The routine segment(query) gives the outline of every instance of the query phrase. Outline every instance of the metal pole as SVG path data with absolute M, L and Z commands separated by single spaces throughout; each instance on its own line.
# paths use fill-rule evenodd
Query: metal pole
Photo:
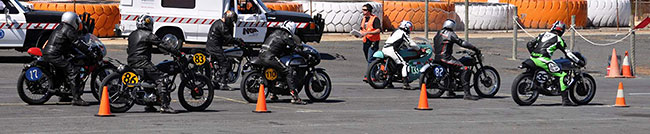
M 312 0 L 310 0 L 309 11 L 310 9 L 310 16 L 313 16 L 313 11 L 312 4 Z
M 575 31 L 576 33 L 575 28 L 573 31 L 572 29 L 570 40 L 570 50 L 574 50 L 573 49 L 575 45 Z M 571 27 L 575 27 L 575 17 L 577 16 L 573 15 L 571 17 Z
M 617 1 L 616 3 L 616 23 L 617 31 L 621 30 L 619 28 L 620 21 L 619 23 L 619 5 Z
M 632 32 L 631 47 L 631 56 L 630 54 L 631 62 L 631 72 L 636 75 L 635 64 L 636 66 L 635 53 L 635 40 L 636 42 L 635 32 Z M 632 16 L 631 28 L 633 28 L 635 27 L 637 12 L 638 14 L 638 0 L 635 0 L 635 3 L 634 16 Z
M 429 29 L 428 30 L 429 18 L 429 11 L 428 13 L 429 5 L 429 0 L 425 0 L 425 21 L 424 25 L 425 39 L 429 40 L 428 39 L 429 35 L 428 31 Z
M 469 41 L 469 31 L 468 29 L 469 25 L 468 25 L 470 20 L 469 19 L 469 0 L 465 0 L 465 24 L 464 29 L 465 37 L 465 41 Z
M 515 12 L 515 15 L 513 17 L 513 21 L 512 19 L 513 25 L 513 38 L 512 55 L 512 60 L 518 60 L 516 59 L 517 51 L 516 53 L 517 41 L 518 36 L 517 34 L 518 30 L 517 32 L 518 27 L 517 24 L 519 22 L 515 21 L 518 19 L 518 15 L 517 17 Z

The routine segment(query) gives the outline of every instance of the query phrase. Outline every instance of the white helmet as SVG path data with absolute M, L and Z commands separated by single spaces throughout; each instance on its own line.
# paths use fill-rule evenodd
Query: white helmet
M 403 20 L 400 24 L 398 28 L 403 30 L 408 33 L 410 33 L 411 29 L 412 31 L 413 26 L 412 22 L 411 22 L 407 20 Z
M 284 22 L 280 27 L 283 29 L 287 30 L 287 31 L 291 33 L 289 34 L 295 35 L 295 31 L 297 26 L 297 24 L 292 21 L 287 20 L 287 21 Z
M 64 23 L 71 25 L 74 28 L 78 30 L 80 29 L 81 20 L 78 15 L 73 12 L 66 12 L 62 15 L 61 20 L 61 22 Z
M 453 30 L 455 28 L 456 24 L 454 20 L 448 19 L 443 23 L 443 29 Z

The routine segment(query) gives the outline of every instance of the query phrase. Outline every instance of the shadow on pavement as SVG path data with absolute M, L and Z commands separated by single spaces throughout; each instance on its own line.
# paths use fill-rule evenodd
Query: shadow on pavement
M 34 60 L 32 57 L 28 56 L 0 56 L 0 63 L 28 63 Z

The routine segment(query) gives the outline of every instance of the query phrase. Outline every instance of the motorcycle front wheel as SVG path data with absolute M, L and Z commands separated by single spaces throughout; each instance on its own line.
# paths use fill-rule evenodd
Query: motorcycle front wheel
M 20 98 L 26 103 L 30 105 L 37 105 L 42 104 L 46 102 L 50 99 L 53 94 L 49 92 L 48 91 L 48 90 L 53 88 L 53 81 L 50 76 L 46 73 L 42 73 L 42 75 L 40 79 L 36 81 L 29 81 L 25 76 L 25 72 L 23 72 L 19 77 L 17 83 L 17 91 Z
M 539 95 L 539 93 L 534 87 L 533 75 L 529 74 L 520 74 L 514 79 L 511 91 L 512 97 L 513 99 L 518 105 L 523 106 L 527 106 L 531 105 L 535 102 Z
M 331 81 L 329 76 L 326 72 L 322 70 L 315 71 L 316 73 L 317 74 L 313 74 L 309 77 L 307 77 L 308 79 L 305 88 L 307 96 L 311 101 L 316 102 L 321 102 L 326 100 L 330 94 L 332 89 L 331 85 Z
M 582 73 L 582 77 L 578 77 L 576 78 L 576 82 L 570 90 L 569 95 L 572 101 L 580 105 L 585 105 L 589 103 L 594 97 L 596 92 L 596 83 L 593 77 L 586 73 Z
M 390 73 L 391 72 L 383 60 L 376 60 L 372 62 L 368 68 L 367 75 L 367 77 L 369 85 L 375 89 L 382 89 L 388 86 L 391 82 L 392 76 Z
M 214 96 L 214 92 L 213 88 L 212 83 L 208 77 L 201 75 L 196 75 L 194 79 L 186 80 L 182 80 L 179 86 L 178 95 L 179 101 L 182 106 L 189 111 L 202 111 L 209 107 L 212 102 Z
M 478 95 L 482 97 L 493 97 L 496 95 L 500 88 L 500 78 L 499 74 L 496 69 L 490 66 L 484 66 L 475 73 L 474 78 L 474 88 Z
M 261 84 L 264 84 L 264 79 L 262 73 L 261 73 L 257 71 L 253 71 L 253 72 L 246 73 L 240 83 L 240 91 L 242 95 L 242 96 L 247 102 L 252 103 L 256 103 L 259 96 L 259 89 Z M 264 93 L 265 97 L 268 96 L 268 87 L 265 87 Z
M 110 104 L 110 111 L 116 113 L 123 113 L 129 110 L 134 104 L 134 99 L 130 92 L 129 88 L 135 88 L 133 87 L 127 87 L 126 85 L 122 84 L 121 79 L 122 74 L 120 73 L 113 73 L 109 75 L 102 81 L 101 86 L 102 87 L 106 86 L 107 87 L 108 97 Z M 103 95 L 103 92 L 98 95 Z
M 100 95 L 102 91 L 102 87 L 100 87 L 102 80 L 112 73 L 117 72 L 117 68 L 114 66 L 105 66 L 96 70 L 95 69 L 91 75 L 91 91 L 93 96 L 99 101 L 100 101 Z

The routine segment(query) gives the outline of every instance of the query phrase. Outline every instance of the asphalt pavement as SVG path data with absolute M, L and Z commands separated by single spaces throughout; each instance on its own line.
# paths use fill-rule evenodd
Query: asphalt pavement
M 501 85 L 499 93 L 493 98 L 484 98 L 477 101 L 462 100 L 462 93 L 458 92 L 459 97 L 448 97 L 427 99 L 433 111 L 419 111 L 412 109 L 418 106 L 419 90 L 401 90 L 401 84 L 395 83 L 396 89 L 372 89 L 368 84 L 361 81 L 366 68 L 360 41 L 326 41 L 314 46 L 323 54 L 325 59 L 319 66 L 325 68 L 332 79 L 333 90 L 327 102 L 316 102 L 305 105 L 293 105 L 289 103 L 290 96 L 281 96 L 279 101 L 268 101 L 267 106 L 272 113 L 253 113 L 256 104 L 244 102 L 239 91 L 216 91 L 214 100 L 206 112 L 187 112 L 180 106 L 174 92 L 171 106 L 182 113 L 176 114 L 145 113 L 142 106 L 134 106 L 128 113 L 113 113 L 117 117 L 95 118 L 99 105 L 89 92 L 82 97 L 86 100 L 91 101 L 94 105 L 86 107 L 71 106 L 67 103 L 57 102 L 58 98 L 54 97 L 45 105 L 28 105 L 20 100 L 16 92 L 16 82 L 24 63 L 30 60 L 26 53 L 21 53 L 10 50 L 0 50 L 0 129 L 0 133 L 468 133 L 472 134 L 479 133 L 497 134 L 506 133 L 596 133 L 600 134 L 623 133 L 633 133 L 646 134 L 650 129 L 650 91 L 648 87 L 650 63 L 647 45 L 650 40 L 647 35 L 639 35 L 636 45 L 638 78 L 632 79 L 604 79 L 605 68 L 612 48 L 616 48 L 619 54 L 629 49 L 628 41 L 605 47 L 589 45 L 584 40 L 576 40 L 576 51 L 580 51 L 588 58 L 587 71 L 596 78 L 597 90 L 595 99 L 588 105 L 573 107 L 560 106 L 560 96 L 541 96 L 533 106 L 518 106 L 511 98 L 510 89 L 514 76 L 523 71 L 516 68 L 527 55 L 524 45 L 518 46 L 518 60 L 510 60 L 512 38 L 471 38 L 471 42 L 486 54 L 486 64 L 497 68 L 501 76 Z M 626 102 L 632 107 L 624 108 L 611 107 L 615 101 L 618 82 L 624 82 Z M 108 44 L 108 56 L 126 61 L 126 44 Z M 587 36 L 596 41 L 609 42 L 619 38 L 614 36 Z M 156 54 L 154 58 L 154 63 L 170 57 Z M 521 38 L 518 44 L 523 44 L 531 38 Z M 301 92 L 301 97 L 307 99 L 306 95 Z M 229 86 L 239 87 L 238 83 Z M 560 51 L 554 55 L 563 55 Z

